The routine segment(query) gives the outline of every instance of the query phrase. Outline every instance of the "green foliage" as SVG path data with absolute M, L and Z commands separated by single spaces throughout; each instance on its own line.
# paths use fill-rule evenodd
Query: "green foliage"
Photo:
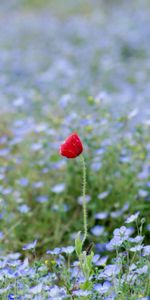
M 81 253 L 82 249 L 82 241 L 80 236 L 80 232 L 79 231 L 75 240 L 75 248 L 77 256 L 79 257 Z

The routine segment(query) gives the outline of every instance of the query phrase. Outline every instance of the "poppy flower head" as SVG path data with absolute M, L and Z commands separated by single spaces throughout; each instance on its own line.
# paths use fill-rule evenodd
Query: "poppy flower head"
M 61 144 L 59 151 L 59 153 L 63 156 L 67 157 L 68 158 L 74 158 L 80 155 L 83 151 L 83 146 L 81 141 L 77 133 L 75 132 L 73 133 L 65 140 L 63 144 Z

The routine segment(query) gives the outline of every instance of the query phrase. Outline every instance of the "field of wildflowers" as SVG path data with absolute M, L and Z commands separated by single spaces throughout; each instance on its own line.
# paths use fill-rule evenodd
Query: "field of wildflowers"
M 1 106 L 0 117 L 0 269 L 0 300 L 59 300 L 64 299 L 77 300 L 146 300 L 150 299 L 150 83 L 149 79 L 150 71 L 149 65 L 150 59 L 150 0 L 133 0 L 129 5 L 128 1 L 118 0 L 85 1 L 81 0 L 52 1 L 2 0 L 0 12 L 0 102 Z

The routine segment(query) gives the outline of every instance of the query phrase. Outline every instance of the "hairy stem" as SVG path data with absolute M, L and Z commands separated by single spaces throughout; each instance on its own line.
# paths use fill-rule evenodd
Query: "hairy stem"
M 82 201 L 83 209 L 83 218 L 84 230 L 84 234 L 82 242 L 83 245 L 85 241 L 86 240 L 88 231 L 87 228 L 87 213 L 86 198 L 86 165 L 85 160 L 83 155 L 81 155 L 82 164 L 83 170 L 83 182 L 82 191 L 83 203 Z

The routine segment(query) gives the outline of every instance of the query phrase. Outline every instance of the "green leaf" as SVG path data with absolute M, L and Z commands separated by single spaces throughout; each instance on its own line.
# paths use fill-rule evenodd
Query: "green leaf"
M 75 240 L 75 250 L 78 257 L 79 257 L 82 251 L 82 241 L 80 236 L 81 232 L 79 231 Z

